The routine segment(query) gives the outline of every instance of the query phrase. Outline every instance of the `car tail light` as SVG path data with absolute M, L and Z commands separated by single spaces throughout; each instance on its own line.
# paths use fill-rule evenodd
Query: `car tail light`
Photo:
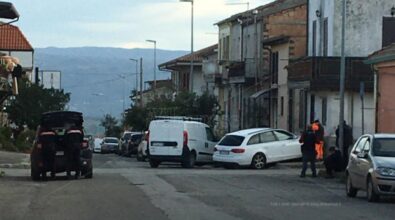
M 235 148 L 231 150 L 231 152 L 236 153 L 244 153 L 245 151 L 245 149 L 243 148 Z
M 183 131 L 183 146 L 187 146 L 188 144 L 188 132 L 187 131 Z
M 82 147 L 83 148 L 87 148 L 88 146 L 88 142 L 87 141 L 83 141 L 82 144 L 81 148 Z

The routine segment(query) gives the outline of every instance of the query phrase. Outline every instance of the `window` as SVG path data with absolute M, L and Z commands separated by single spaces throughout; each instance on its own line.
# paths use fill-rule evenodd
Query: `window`
M 259 134 L 255 134 L 257 135 L 253 135 L 249 140 L 247 144 L 248 145 L 252 145 L 261 143 L 260 142 L 260 138 Z
M 322 124 L 324 125 L 328 124 L 326 123 L 327 121 L 327 98 L 325 97 L 326 98 L 322 98 L 322 112 L 321 117 L 322 115 Z
M 370 150 L 370 146 L 371 144 L 370 139 L 367 139 L 367 140 L 364 145 L 363 150 L 363 152 L 369 152 Z
M 323 22 L 323 29 L 324 27 L 323 32 L 323 56 L 328 56 L 328 18 L 325 18 Z
M 373 153 L 375 156 L 388 157 L 395 157 L 395 139 L 393 138 L 375 138 L 373 143 L 373 147 L 372 149 Z
M 206 134 L 208 142 L 209 141 L 215 141 L 215 138 L 211 129 L 207 127 L 205 128 L 206 130 Z
M 270 65 L 271 77 L 272 84 L 277 84 L 278 82 L 278 72 L 279 58 L 279 54 L 278 52 L 275 52 L 271 53 L 270 61 Z
M 388 46 L 393 43 L 395 43 L 395 17 L 384 17 L 383 19 L 383 23 L 382 40 L 382 46 L 384 47 Z
M 266 143 L 276 141 L 276 137 L 274 136 L 273 132 L 269 131 L 271 132 L 265 132 L 260 134 L 261 143 Z
M 294 138 L 294 135 L 291 134 L 285 131 L 279 130 L 275 131 L 274 132 L 276 136 L 279 141 L 289 140 Z
M 312 56 L 315 56 L 316 54 L 316 42 L 317 26 L 317 22 L 315 21 L 313 21 L 312 30 Z
M 285 97 L 281 96 L 280 101 L 280 112 L 281 116 L 284 116 L 284 98 Z
M 353 154 L 357 154 L 361 152 L 362 152 L 362 150 L 366 141 L 367 141 L 368 137 L 365 137 L 361 138 L 354 150 L 353 153 Z
M 244 138 L 243 136 L 231 135 L 226 135 L 220 142 L 218 145 L 227 146 L 240 146 L 244 140 Z

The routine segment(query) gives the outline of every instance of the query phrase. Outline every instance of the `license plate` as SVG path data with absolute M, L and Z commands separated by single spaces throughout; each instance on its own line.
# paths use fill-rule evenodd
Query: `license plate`
M 220 154 L 223 155 L 229 155 L 229 151 L 220 151 Z
M 64 152 L 62 151 L 57 151 L 56 154 L 58 156 L 63 156 L 64 154 Z

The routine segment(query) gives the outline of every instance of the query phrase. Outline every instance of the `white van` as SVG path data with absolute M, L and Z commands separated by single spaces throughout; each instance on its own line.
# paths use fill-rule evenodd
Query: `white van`
M 212 157 L 216 140 L 209 126 L 198 121 L 198 119 L 183 117 L 158 117 L 154 120 L 150 122 L 147 141 L 148 143 L 148 157 L 152 168 L 157 168 L 162 161 L 175 162 L 180 162 L 184 168 L 192 168 L 195 164 L 195 162 L 200 164 L 212 162 Z

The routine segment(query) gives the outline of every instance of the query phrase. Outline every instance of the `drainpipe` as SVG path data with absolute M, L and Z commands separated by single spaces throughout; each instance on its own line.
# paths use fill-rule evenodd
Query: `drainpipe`
M 272 113 L 272 93 L 273 92 L 269 91 L 269 126 L 273 126 L 271 125 L 272 123 L 271 117 Z M 272 84 L 272 75 L 271 70 L 272 72 L 271 63 L 271 59 L 269 59 L 269 89 L 271 88 Z M 272 53 L 272 49 L 270 47 L 266 46 L 263 45 L 263 49 L 269 51 L 269 58 L 270 58 Z

